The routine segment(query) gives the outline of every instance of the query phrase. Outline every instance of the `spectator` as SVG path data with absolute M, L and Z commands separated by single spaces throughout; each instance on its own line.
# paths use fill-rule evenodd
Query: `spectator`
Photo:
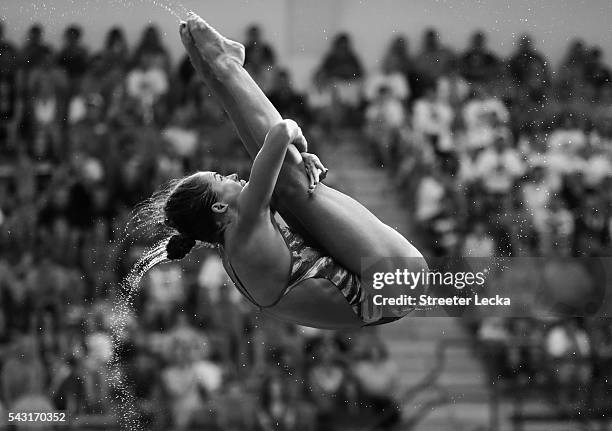
M 586 75 L 587 53 L 584 42 L 580 39 L 576 39 L 571 44 L 564 59 L 563 60 L 558 72 L 558 90 L 561 100 L 574 100 L 584 95 L 586 91 L 581 87 L 584 87 Z
M 282 431 L 311 431 L 315 430 L 314 412 L 299 397 L 299 392 L 300 386 L 291 380 L 283 378 L 279 375 L 272 375 L 262 385 L 260 398 L 261 404 L 256 414 L 257 418 L 256 430 L 261 431 L 275 430 Z
M 110 406 L 107 404 L 110 391 L 108 384 L 110 380 L 107 367 L 113 356 L 113 347 L 111 337 L 104 329 L 101 320 L 94 317 L 88 324 L 88 333 L 85 337 L 85 347 L 87 351 L 87 355 L 84 359 L 84 371 L 86 374 L 86 388 L 89 411 L 100 414 L 108 412 Z
M 331 48 L 325 56 L 319 70 L 327 79 L 345 81 L 349 81 L 361 78 L 363 73 L 363 69 L 361 63 L 353 49 L 352 41 L 349 35 L 345 33 L 340 33 L 334 39 Z
M 470 45 L 461 58 L 460 62 L 460 66 L 463 75 L 469 83 L 476 83 L 487 82 L 495 79 L 499 71 L 500 62 L 496 55 L 486 48 L 486 42 L 487 42 L 485 33 L 481 31 L 476 31 L 471 38 Z
M 410 89 L 407 78 L 408 72 L 405 68 L 410 67 L 403 63 L 407 60 L 401 56 L 401 52 L 395 53 L 393 49 L 398 50 L 401 48 L 391 48 L 384 59 L 381 71 L 372 75 L 365 81 L 365 96 L 368 101 L 371 101 L 377 97 L 379 89 L 384 86 L 389 88 L 393 97 L 405 104 L 410 96 Z
M 540 248 L 542 255 L 546 255 L 568 257 L 571 253 L 571 242 L 574 235 L 574 220 L 572 214 L 565 206 L 564 202 L 560 197 L 555 195 L 550 200 L 548 207 L 549 212 L 546 222 L 546 228 L 542 233 L 542 237 L 540 243 Z
M 585 76 L 587 82 L 590 83 L 598 92 L 602 86 L 612 83 L 612 73 L 607 65 L 603 61 L 603 53 L 601 47 L 595 46 L 586 53 Z
M 51 47 L 45 43 L 43 38 L 44 34 L 43 27 L 39 24 L 35 24 L 29 28 L 26 38 L 26 42 L 22 49 L 21 55 L 24 69 L 27 72 L 42 65 L 46 59 L 50 57 L 53 53 Z
M 68 189 L 68 198 L 66 210 L 67 217 L 67 221 L 70 227 L 74 228 L 76 233 L 87 231 L 92 227 L 95 219 L 93 196 L 92 188 L 87 173 L 88 164 L 84 163 L 77 169 L 75 169 L 76 173 L 74 180 Z M 101 175 L 101 167 L 97 161 L 92 161 L 91 167 L 93 168 L 96 176 Z
M 16 267 L 12 271 L 5 267 L 3 273 L 4 294 L 3 303 L 5 307 L 7 320 L 7 326 L 16 333 L 21 334 L 29 330 L 34 301 L 32 292 L 27 292 L 21 265 L 26 266 L 30 264 L 31 255 L 24 253 L 20 258 Z
M 383 59 L 383 69 L 388 70 L 398 69 L 403 75 L 405 81 L 410 92 L 409 96 L 412 100 L 422 96 L 422 94 L 415 91 L 415 89 L 421 89 L 421 85 L 419 81 L 419 77 L 414 64 L 414 60 L 410 57 L 408 42 L 405 36 L 399 36 L 392 40 L 386 53 Z
M 549 174 L 558 190 L 562 181 L 563 176 L 582 170 L 584 165 L 584 158 L 578 155 L 586 150 L 588 139 L 586 133 L 580 126 L 574 114 L 570 113 L 562 113 L 557 120 L 557 127 L 548 135 L 547 150 L 545 155 Z
M 69 131 L 68 135 L 71 152 L 76 153 L 93 156 L 103 160 L 107 159 L 112 156 L 114 150 L 109 129 L 104 113 L 104 101 L 100 94 L 80 94 L 73 98 L 70 104 L 68 121 L 72 126 Z
M 414 105 L 412 124 L 415 132 L 423 144 L 431 146 L 436 152 L 447 152 L 452 150 L 454 146 L 452 134 L 452 127 L 454 116 L 453 110 L 446 101 L 440 99 L 437 94 L 435 87 L 431 87 L 426 90 L 424 97 L 416 101 Z
M 601 381 L 609 378 L 612 371 L 612 328 L 609 322 L 598 322 L 590 328 L 594 359 L 594 376 Z
M 138 60 L 137 66 L 129 72 L 126 78 L 127 94 L 133 98 L 138 104 L 144 122 L 148 124 L 154 121 L 155 116 L 158 106 L 158 102 L 167 94 L 169 83 L 168 76 L 164 68 L 160 67 L 160 62 L 161 54 L 152 52 L 148 50 L 144 50 L 137 56 Z
M 34 336 L 23 336 L 22 339 L 15 343 L 12 353 L 3 365 L 0 381 L 3 399 L 10 403 L 8 407 L 12 412 L 20 402 L 20 400 L 24 400 L 29 396 L 41 395 L 44 391 L 44 385 L 46 377 L 44 367 L 37 351 L 37 344 Z
M 188 55 L 186 53 L 180 61 L 177 71 L 177 75 L 178 81 L 182 86 L 184 90 L 189 87 L 192 82 L 196 76 L 195 70 Z M 182 102 L 183 98 L 178 99 Z M 183 97 L 186 97 L 184 94 Z
M 222 430 L 235 431 L 250 430 L 255 428 L 255 422 L 257 421 L 258 409 L 256 398 L 256 394 L 252 394 L 247 385 L 241 380 L 234 379 L 226 382 L 224 392 L 217 397 L 216 400 L 218 419 L 218 425 Z M 314 424 L 314 421 L 309 422 Z
M 482 222 L 477 222 L 469 231 L 464 240 L 463 245 L 463 250 L 461 255 L 467 257 L 495 257 L 497 249 L 494 238 L 487 232 L 486 225 Z
M 141 349 L 137 349 L 133 357 L 129 358 L 126 374 L 130 376 L 133 386 L 133 393 L 136 400 L 136 407 L 138 410 L 139 423 L 151 429 L 159 429 L 160 424 L 162 423 L 164 410 L 162 404 L 163 397 L 161 391 L 161 381 L 159 373 L 160 365 L 158 360 L 149 353 Z
M 443 209 L 443 201 L 446 191 L 444 178 L 438 166 L 430 171 L 430 173 L 422 178 L 417 192 L 416 207 L 416 217 L 418 222 L 424 225 L 429 224 L 433 219 L 441 214 Z
M 440 100 L 452 107 L 455 112 L 460 111 L 465 101 L 470 94 L 470 86 L 466 80 L 462 77 L 457 68 L 453 66 L 448 73 L 442 76 L 437 80 L 436 85 L 438 97 Z M 457 120 L 455 122 L 455 127 L 457 124 Z
M 305 96 L 294 89 L 292 84 L 290 75 L 288 70 L 284 69 L 278 69 L 276 73 L 275 83 L 270 90 L 268 97 L 284 118 L 292 118 L 303 127 L 308 127 L 311 120 L 308 104 Z
M 377 124 L 381 127 L 387 130 L 396 130 L 400 128 L 405 124 L 406 118 L 406 114 L 403 106 L 401 102 L 393 93 L 392 89 L 384 84 L 378 87 L 376 96 L 368 107 L 366 113 L 366 118 L 370 124 Z
M 81 27 L 77 25 L 71 25 L 64 31 L 64 45 L 58 54 L 58 63 L 65 71 L 70 82 L 72 90 L 70 93 L 74 93 L 75 89 L 79 87 L 80 81 L 87 71 L 88 63 L 88 50 L 81 44 L 82 31 Z
M 324 339 L 317 349 L 316 361 L 308 371 L 307 380 L 307 385 L 310 397 L 316 408 L 318 415 L 319 430 L 328 430 L 333 429 L 333 424 L 334 420 L 341 420 L 343 415 L 342 412 L 347 407 L 348 403 L 344 403 L 347 398 L 347 392 L 349 388 L 348 374 L 346 368 L 339 363 L 337 359 L 337 348 L 331 339 Z
M 562 112 L 557 119 L 557 124 L 553 132 L 549 135 L 548 143 L 549 151 L 553 153 L 568 153 L 576 155 L 587 145 L 587 137 L 585 131 L 580 127 L 575 114 L 570 112 Z
M 66 75 L 59 67 L 55 66 L 51 53 L 47 52 L 39 59 L 40 65 L 35 68 L 31 69 L 28 80 L 28 94 L 30 94 L 30 109 L 33 115 L 25 120 L 30 121 L 30 131 L 33 142 L 30 150 L 32 157 L 46 159 L 58 157 L 63 152 L 63 143 L 61 139 L 61 126 L 66 106 L 66 91 L 68 87 Z
M 246 40 L 244 44 L 244 49 L 245 53 L 244 60 L 244 67 L 255 76 L 259 76 L 265 69 L 274 66 L 276 63 L 276 55 L 275 55 L 271 45 L 262 38 L 261 29 L 258 25 L 252 24 L 247 28 L 246 35 Z
M 474 87 L 473 92 L 473 97 L 463 106 L 463 120 L 465 124 L 466 134 L 466 143 L 469 149 L 474 149 L 485 148 L 491 145 L 499 134 L 503 134 L 506 130 L 504 126 L 509 120 L 509 112 L 503 103 L 498 99 L 492 96 L 485 85 L 479 85 Z
M 53 404 L 56 409 L 68 412 L 74 415 L 86 413 L 87 407 L 86 371 L 83 368 L 83 363 L 82 358 L 72 353 L 61 366 L 56 370 L 57 374 L 53 376 L 50 391 L 53 397 Z
M 387 350 L 382 342 L 378 341 L 359 357 L 351 367 L 358 384 L 361 404 L 376 417 L 377 429 L 391 429 L 401 421 L 401 411 L 394 398 L 397 392 L 399 371 L 396 363 L 390 358 Z
M 179 430 L 183 430 L 206 419 L 202 417 L 204 412 L 205 400 L 201 387 L 201 383 L 193 359 L 191 344 L 190 340 L 175 339 L 171 346 L 171 360 L 168 366 L 162 372 L 162 386 L 168 397 L 169 407 L 173 425 Z
M 201 346 L 195 346 L 194 351 L 197 358 L 195 364 L 196 377 L 201 387 L 209 397 L 217 394 L 216 393 L 220 391 L 223 383 L 224 375 L 224 370 L 220 365 L 205 355 L 202 354 Z
M 184 163 L 188 163 L 188 161 L 196 156 L 197 146 L 199 138 L 195 126 L 195 115 L 194 108 L 190 106 L 189 108 L 181 109 L 176 110 L 168 125 L 162 132 L 163 136 L 168 144 L 169 144 L 173 154 L 180 158 Z
M 580 204 L 575 213 L 574 225 L 573 254 L 580 256 L 598 256 L 602 255 L 610 243 L 610 237 L 609 212 L 605 198 L 592 190 L 587 192 L 582 198 Z
M 478 342 L 482 343 L 481 351 L 485 358 L 485 364 L 491 376 L 507 376 L 509 373 L 508 346 L 511 335 L 507 327 L 507 323 L 503 318 L 495 316 L 486 316 L 480 320 L 477 335 Z
M 550 80 L 548 62 L 539 52 L 535 50 L 532 44 L 531 37 L 524 33 L 519 39 L 518 46 L 515 52 L 508 61 L 508 66 L 510 75 L 518 85 L 520 90 L 524 92 L 529 101 L 541 101 L 545 94 L 545 90 Z
M 378 92 L 378 97 L 367 107 L 365 115 L 366 120 L 365 131 L 366 137 L 372 142 L 378 161 L 384 166 L 392 166 L 394 162 L 395 156 L 397 150 L 396 145 L 401 129 L 405 124 L 406 120 L 406 115 L 401 101 L 394 97 L 390 88 L 386 86 L 380 86 Z
M 14 154 L 16 147 L 15 138 L 16 140 L 17 122 L 21 114 L 21 100 L 18 96 L 20 82 L 19 79 L 19 67 L 20 67 L 18 51 L 12 43 L 5 38 L 4 33 L 4 23 L 0 20 L 0 158 L 7 155 Z
M 143 31 L 141 38 L 134 52 L 132 64 L 137 67 L 142 65 L 143 63 L 147 64 L 152 68 L 161 70 L 168 76 L 170 69 L 170 57 L 167 50 L 164 46 L 161 39 L 158 28 L 154 25 L 148 25 Z M 120 36 L 114 36 L 119 40 L 116 42 L 120 47 Z
M 330 49 L 326 54 L 315 75 L 315 79 L 320 80 L 328 86 L 333 87 L 336 93 L 341 105 L 355 108 L 359 104 L 360 90 L 360 83 L 364 72 L 361 62 L 353 49 L 351 37 L 346 33 L 341 33 L 336 36 L 333 41 Z
M 129 49 L 123 30 L 119 27 L 113 27 L 107 33 L 103 50 L 98 54 L 101 58 L 106 70 L 111 70 L 118 69 L 124 72 L 127 70 L 128 64 L 127 64 Z
M 310 109 L 313 115 L 315 129 L 319 128 L 328 136 L 333 133 L 335 129 L 339 126 L 342 121 L 342 117 L 343 113 L 338 99 L 337 92 L 331 81 L 326 78 L 322 73 L 315 73 L 312 80 L 312 85 L 308 88 L 307 97 Z
M 145 308 L 143 311 L 145 320 L 153 328 L 165 328 L 169 327 L 173 315 L 177 309 L 177 305 L 182 303 L 184 299 L 184 291 L 180 274 L 180 267 L 176 265 L 169 265 L 169 266 L 153 268 L 147 275 L 147 283 L 145 289 L 147 297 Z
M 531 168 L 529 180 L 521 184 L 521 193 L 519 199 L 529 215 L 530 221 L 537 235 L 540 236 L 546 229 L 546 220 L 548 216 L 548 212 L 547 208 L 550 197 L 554 190 L 549 179 L 547 179 L 547 175 L 544 164 L 541 160 Z
M 494 139 L 493 146 L 482 151 L 476 159 L 473 167 L 476 179 L 481 181 L 486 192 L 502 198 L 510 192 L 515 183 L 515 181 L 523 175 L 525 170 L 524 163 L 517 150 L 509 146 L 504 136 L 498 136 Z
M 549 370 L 554 379 L 560 403 L 566 406 L 574 406 L 583 402 L 580 392 L 580 386 L 588 384 L 592 369 L 591 363 L 587 359 L 591 357 L 591 342 L 579 318 L 570 318 L 557 324 L 551 328 L 546 336 L 545 343 L 546 352 L 551 361 Z
M 454 61 L 454 55 L 452 51 L 440 43 L 439 33 L 434 28 L 430 28 L 424 31 L 421 51 L 416 60 L 416 65 L 419 75 L 419 80 L 422 89 L 435 84 L 438 78 L 448 73 Z

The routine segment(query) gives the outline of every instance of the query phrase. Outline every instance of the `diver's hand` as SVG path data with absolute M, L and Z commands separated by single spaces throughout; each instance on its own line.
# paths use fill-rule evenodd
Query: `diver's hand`
M 317 156 L 313 154 L 305 152 L 302 152 L 301 154 L 304 164 L 305 169 L 309 179 L 309 186 L 308 193 L 313 193 L 316 187 L 321 180 L 324 179 L 327 174 L 328 170 L 321 162 Z
M 307 142 L 300 127 L 294 120 L 288 119 L 284 119 L 272 127 L 282 129 L 290 143 L 294 145 L 300 153 L 304 153 L 308 151 Z

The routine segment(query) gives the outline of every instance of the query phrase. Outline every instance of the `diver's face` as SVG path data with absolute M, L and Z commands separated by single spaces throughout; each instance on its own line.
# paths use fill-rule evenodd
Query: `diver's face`
M 244 180 L 239 179 L 237 174 L 233 174 L 225 176 L 215 172 L 205 173 L 207 174 L 210 185 L 213 191 L 219 196 L 219 201 L 230 204 L 234 203 L 246 184 L 247 182 Z

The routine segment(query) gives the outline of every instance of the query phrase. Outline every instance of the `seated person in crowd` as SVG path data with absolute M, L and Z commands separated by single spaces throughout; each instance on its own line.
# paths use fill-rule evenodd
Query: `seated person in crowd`
M 341 33 L 335 37 L 329 50 L 317 70 L 316 75 L 320 75 L 320 79 L 329 85 L 336 87 L 337 95 L 341 103 L 354 107 L 359 103 L 360 91 L 360 81 L 364 73 L 362 63 L 353 49 L 351 37 L 346 33 Z
M 370 345 L 354 363 L 351 368 L 358 385 L 360 402 L 368 412 L 376 418 L 377 429 L 390 429 L 401 421 L 401 411 L 394 398 L 398 390 L 398 384 L 399 370 L 396 363 L 391 359 L 385 345 L 379 339 L 378 342 Z
M 413 110 L 412 124 L 415 134 L 417 134 L 425 145 L 430 145 L 437 152 L 447 152 L 453 149 L 454 145 L 452 132 L 452 128 L 454 117 L 454 113 L 449 104 L 439 98 L 435 87 L 431 86 L 426 90 L 423 98 L 417 100 L 414 105 Z
M 481 31 L 476 31 L 472 36 L 470 40 L 470 45 L 461 58 L 460 63 L 460 68 L 463 76 L 471 83 L 487 82 L 495 78 L 499 71 L 500 62 L 497 56 L 487 48 L 486 43 L 487 42 L 485 33 Z
M 295 89 L 291 81 L 290 72 L 286 69 L 277 69 L 275 72 L 276 76 L 274 83 L 268 94 L 269 99 L 278 110 L 284 118 L 291 118 L 306 128 L 311 121 L 311 116 L 306 97 Z
M 423 86 L 433 85 L 438 78 L 446 74 L 452 66 L 455 57 L 454 53 L 440 42 L 440 36 L 437 30 L 432 28 L 427 28 L 423 35 L 421 52 L 415 58 L 415 65 L 419 76 L 419 80 L 423 81 Z
M 81 40 L 82 36 L 82 30 L 80 26 L 76 25 L 72 25 L 67 28 L 64 33 L 64 46 L 58 54 L 58 63 L 65 71 L 71 83 L 71 89 L 77 88 L 79 82 L 87 71 L 88 65 L 88 51 L 83 45 Z

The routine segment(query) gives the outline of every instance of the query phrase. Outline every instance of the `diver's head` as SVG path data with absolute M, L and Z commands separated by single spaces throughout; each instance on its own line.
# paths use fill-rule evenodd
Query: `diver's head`
M 182 259 L 191 249 L 197 240 L 209 243 L 214 245 L 223 243 L 223 233 L 226 227 L 235 217 L 238 197 L 245 184 L 244 180 L 239 180 L 236 174 L 224 176 L 215 172 L 199 172 L 182 179 L 174 188 L 170 194 L 164 206 L 165 221 L 167 225 L 177 230 L 178 234 L 173 235 L 168 243 L 166 250 L 169 259 Z

